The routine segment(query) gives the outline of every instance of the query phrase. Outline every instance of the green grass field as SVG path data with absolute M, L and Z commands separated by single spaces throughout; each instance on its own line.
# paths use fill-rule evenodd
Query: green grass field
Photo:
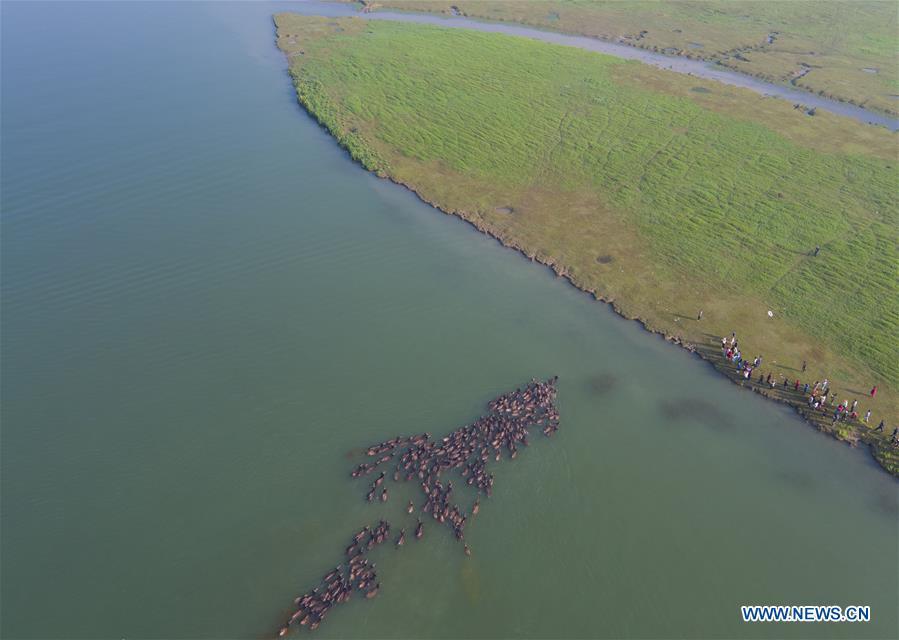
M 899 113 L 899 63 L 896 36 L 899 25 L 899 12 L 894 1 L 825 0 L 739 1 L 689 2 L 574 0 L 380 0 L 375 6 L 451 14 L 453 9 L 472 17 L 513 22 L 626 43 L 638 47 L 720 62 L 726 66 L 774 82 L 787 83 L 794 80 L 799 87 L 834 98 L 891 113 Z M 777 33 L 770 44 L 767 35 Z M 795 78 L 807 67 L 807 75 Z
M 413 188 L 420 196 L 550 265 L 581 288 L 613 302 L 620 312 L 714 354 L 720 336 L 736 331 L 747 356 L 764 355 L 769 370 L 792 379 L 806 359 L 808 380 L 830 378 L 841 396 L 857 397 L 879 417 L 899 418 L 896 390 L 899 386 L 899 214 L 895 134 L 828 114 L 808 118 L 787 104 L 746 91 L 584 51 L 513 37 L 420 25 L 276 15 L 279 45 L 287 54 L 300 101 L 365 167 Z M 881 388 L 874 403 L 860 397 L 875 383 Z M 817 259 L 809 254 L 816 245 L 823 247 Z

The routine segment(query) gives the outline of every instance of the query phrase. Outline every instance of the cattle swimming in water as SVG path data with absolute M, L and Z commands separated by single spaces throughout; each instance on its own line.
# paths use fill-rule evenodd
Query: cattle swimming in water
M 364 449 L 367 456 L 376 460 L 361 463 L 352 470 L 351 478 L 361 478 L 388 464 L 393 467 L 392 482 L 415 482 L 424 497 L 419 510 L 451 530 L 458 541 L 462 542 L 469 515 L 451 499 L 457 492 L 448 476 L 452 474 L 480 494 L 488 497 L 492 495 L 494 476 L 487 471 L 489 461 L 500 461 L 506 451 L 512 460 L 517 456 L 519 445 L 528 446 L 529 428 L 538 427 L 547 438 L 559 429 L 559 416 L 554 404 L 558 376 L 544 381 L 533 380 L 524 387 L 500 396 L 488 403 L 488 414 L 434 442 L 429 434 L 396 437 Z M 292 627 L 306 626 L 310 631 L 316 629 L 335 605 L 346 602 L 357 591 L 369 599 L 375 597 L 380 589 L 375 564 L 368 559 L 368 553 L 388 539 L 391 524 L 382 519 L 377 525 L 364 527 L 354 534 L 345 550 L 345 560 L 324 576 L 318 586 L 295 599 L 295 609 L 278 633 L 279 637 L 287 636 Z M 383 470 L 369 486 L 365 496 L 368 502 L 388 500 L 387 475 Z M 414 535 L 417 540 L 423 537 L 423 522 L 417 518 Z M 394 542 L 398 550 L 405 543 L 405 527 Z M 471 515 L 477 514 L 481 505 L 479 496 L 471 507 Z M 469 545 L 462 543 L 465 556 L 472 554 Z M 406 508 L 408 515 L 415 510 L 411 500 Z

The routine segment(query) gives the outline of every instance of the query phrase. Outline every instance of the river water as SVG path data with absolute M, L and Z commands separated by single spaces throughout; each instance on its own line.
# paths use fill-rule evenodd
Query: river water
M 3 638 L 258 638 L 272 635 L 296 597 L 338 561 L 350 531 L 384 516 L 403 527 L 400 491 L 383 507 L 363 502 L 364 485 L 349 480 L 350 450 L 399 433 L 445 433 L 477 417 L 488 399 L 535 376 L 559 375 L 561 430 L 553 439 L 536 438 L 516 461 L 495 465 L 496 489 L 466 533 L 474 554 L 467 559 L 447 531 L 428 526 L 423 542 L 376 551 L 383 589 L 375 601 L 356 600 L 336 610 L 316 634 L 323 638 L 896 637 L 897 627 L 897 484 L 866 455 L 816 433 L 787 411 L 723 381 L 707 365 L 622 319 L 528 260 L 357 167 L 297 105 L 269 20 L 275 5 L 228 3 L 2 3 L 2 503 L 2 629 Z M 863 625 L 744 625 L 737 607 L 746 603 L 868 604 L 874 621 Z

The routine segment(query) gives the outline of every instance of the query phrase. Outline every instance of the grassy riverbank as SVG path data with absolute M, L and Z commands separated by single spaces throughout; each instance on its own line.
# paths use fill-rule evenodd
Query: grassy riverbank
M 899 386 L 899 273 L 896 137 L 886 131 L 827 114 L 809 118 L 784 103 L 742 90 L 592 53 L 514 37 L 419 25 L 277 15 L 278 44 L 287 54 L 300 101 L 365 167 L 410 187 L 427 200 L 553 268 L 581 288 L 613 303 L 622 314 L 639 319 L 649 328 L 695 345 L 720 367 L 714 356 L 721 336 L 736 331 L 745 356 L 764 356 L 763 370 L 782 377 L 831 380 L 840 398 L 859 399 L 861 408 L 895 421 L 899 414 L 896 391 Z M 861 427 L 839 436 L 881 444 L 881 436 Z M 873 402 L 863 398 L 874 383 L 881 388 Z
M 899 64 L 896 57 L 896 35 L 899 25 L 895 2 L 830 0 L 684 2 L 575 0 L 385 0 L 368 4 L 378 7 L 430 12 L 512 22 L 613 41 L 655 51 L 712 61 L 771 82 L 787 83 L 832 98 L 895 114 L 899 113 Z

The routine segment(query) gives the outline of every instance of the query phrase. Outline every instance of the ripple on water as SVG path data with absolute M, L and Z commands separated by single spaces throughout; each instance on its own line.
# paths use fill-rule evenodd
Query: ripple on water
M 816 484 L 812 476 L 807 473 L 792 469 L 785 469 L 774 473 L 775 477 L 783 484 L 791 488 L 804 492 L 808 492 L 814 489 Z
M 666 399 L 659 402 L 659 411 L 663 417 L 673 422 L 696 422 L 715 429 L 728 428 L 732 425 L 730 417 L 713 404 L 701 398 L 689 398 L 681 400 Z
M 461 579 L 462 587 L 466 596 L 470 603 L 475 604 L 479 602 L 480 596 L 480 577 L 476 567 L 476 563 L 471 561 L 461 563 Z
M 596 395 L 604 395 L 611 391 L 618 383 L 619 381 L 618 377 L 610 373 L 604 373 L 593 376 L 589 381 L 589 389 Z

